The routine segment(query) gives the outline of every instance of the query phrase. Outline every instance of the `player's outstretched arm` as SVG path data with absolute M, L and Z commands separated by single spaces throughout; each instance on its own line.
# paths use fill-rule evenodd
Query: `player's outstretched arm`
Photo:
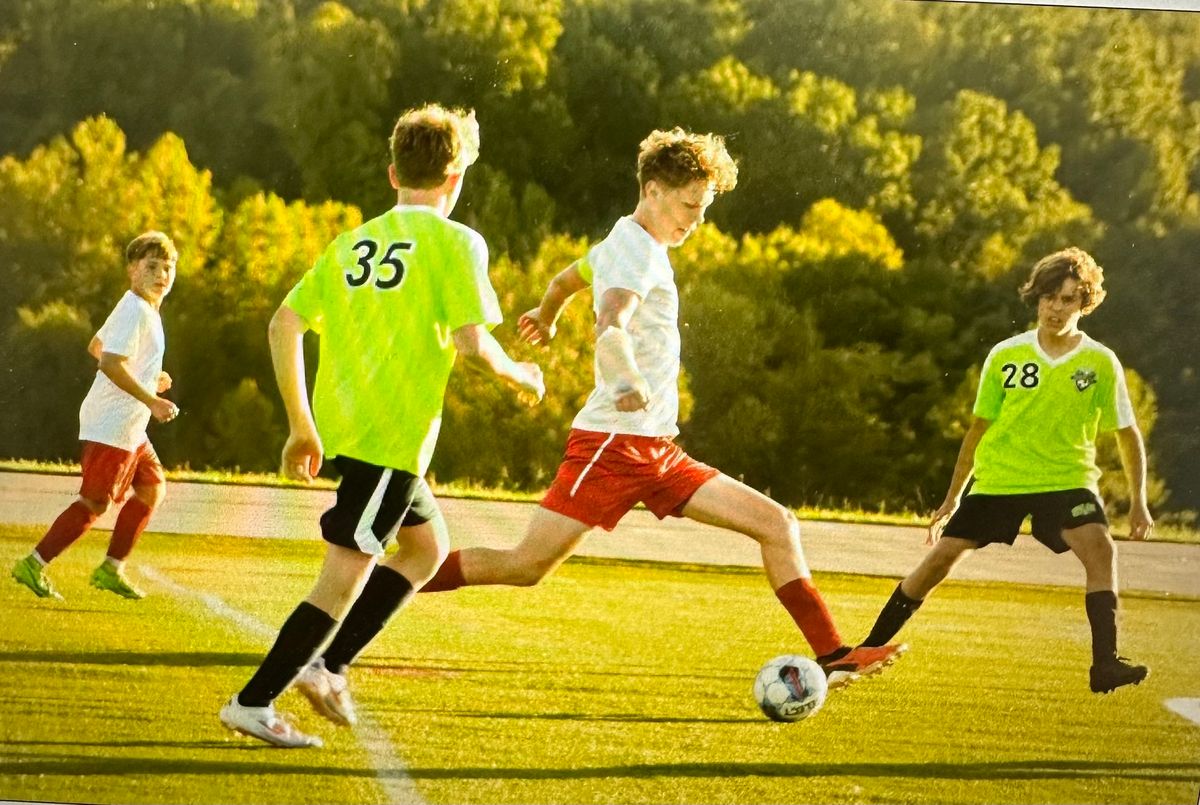
M 1117 430 L 1118 448 L 1126 475 L 1130 492 L 1130 539 L 1142 540 L 1148 537 L 1153 527 L 1153 519 L 1148 509 L 1146 487 L 1147 464 L 1144 443 L 1138 427 L 1136 424 Z
M 172 421 L 179 414 L 179 408 L 171 401 L 161 397 L 144 388 L 130 373 L 126 364 L 128 357 L 114 353 L 101 352 L 99 359 L 99 368 L 115 385 L 147 406 L 156 420 L 160 422 Z
M 518 321 L 518 333 L 521 339 L 529 343 L 545 345 L 556 335 L 556 324 L 567 304 L 575 294 L 586 288 L 589 284 L 580 271 L 580 261 L 577 260 L 553 278 L 548 286 L 538 307 L 532 309 L 522 314 Z
M 279 307 L 270 322 L 268 331 L 270 348 L 276 381 L 285 407 L 289 424 L 289 436 L 282 453 L 281 473 L 286 477 L 311 483 L 321 468 L 323 449 L 313 418 L 307 394 L 303 348 L 303 335 L 309 329 L 306 320 L 285 304 Z
M 960 447 L 949 488 L 943 502 L 931 517 L 925 543 L 930 546 L 938 541 L 945 523 L 957 508 L 963 492 L 972 472 L 975 453 L 980 440 L 990 425 L 991 421 L 978 417 L 974 417 Z
M 541 400 L 545 393 L 544 379 L 540 367 L 535 363 L 514 361 L 484 326 L 474 324 L 458 328 L 452 333 L 456 348 L 469 367 L 492 373 L 519 391 L 522 397 L 532 404 Z

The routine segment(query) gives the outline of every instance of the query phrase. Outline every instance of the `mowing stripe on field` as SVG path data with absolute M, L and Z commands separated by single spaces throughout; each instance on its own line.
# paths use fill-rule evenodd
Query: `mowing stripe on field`
M 1164 705 L 1170 710 L 1195 724 L 1200 725 L 1200 698 L 1173 698 L 1164 701 Z
M 427 805 L 417 790 L 394 746 L 384 731 L 368 716 L 360 712 L 357 724 L 352 728 L 355 738 L 366 752 L 382 788 L 387 802 L 408 805 Z M 176 583 L 160 571 L 147 565 L 140 565 L 139 569 L 143 576 L 164 588 L 177 597 L 197 599 L 216 615 L 259 637 L 272 640 L 278 631 L 252 615 L 234 608 L 215 595 L 192 590 Z

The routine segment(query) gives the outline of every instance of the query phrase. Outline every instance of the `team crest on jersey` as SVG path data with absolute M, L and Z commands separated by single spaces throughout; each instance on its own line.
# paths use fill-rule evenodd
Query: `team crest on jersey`
M 1097 382 L 1097 376 L 1095 370 L 1079 368 L 1073 373 L 1072 378 L 1078 390 L 1082 392 Z

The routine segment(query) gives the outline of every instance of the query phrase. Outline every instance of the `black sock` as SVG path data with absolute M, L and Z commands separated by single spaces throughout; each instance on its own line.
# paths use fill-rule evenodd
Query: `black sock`
M 877 647 L 885 645 L 896 635 L 911 616 L 923 603 L 923 599 L 912 599 L 903 593 L 899 583 L 892 595 L 881 611 L 870 633 L 861 645 L 872 647 Z
M 393 615 L 413 595 L 413 586 L 401 573 L 379 564 L 372 572 L 360 595 L 345 618 L 340 628 L 323 655 L 326 668 L 333 673 L 342 674 L 364 648 L 371 642 Z
M 825 665 L 829 663 L 844 658 L 852 649 L 848 646 L 844 645 L 827 654 L 818 656 L 816 660 L 818 664 Z
M 1116 622 L 1118 601 L 1115 591 L 1097 591 L 1085 594 L 1085 606 L 1092 633 L 1092 643 L 1093 665 L 1117 657 L 1117 626 Z
M 337 623 L 329 614 L 307 602 L 301 602 L 282 626 L 274 644 L 258 669 L 237 697 L 240 704 L 250 707 L 262 707 L 271 704 L 287 687 L 310 661 Z

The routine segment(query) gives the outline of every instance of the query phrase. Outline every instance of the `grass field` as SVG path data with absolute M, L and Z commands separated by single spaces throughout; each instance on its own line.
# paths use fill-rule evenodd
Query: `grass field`
M 103 552 L 105 534 L 91 534 L 53 565 L 51 574 L 67 601 L 39 601 L 6 577 L 0 585 L 0 798 L 104 803 L 427 802 L 563 803 L 572 802 L 1054 802 L 1193 803 L 1200 789 L 1200 728 L 1163 707 L 1163 699 L 1200 696 L 1200 608 L 1196 601 L 1134 596 L 1123 602 L 1124 651 L 1155 669 L 1146 684 L 1101 698 L 1087 692 L 1088 636 L 1080 591 L 993 584 L 946 583 L 903 634 L 913 651 L 885 675 L 832 695 L 821 713 L 803 724 L 775 725 L 759 715 L 748 691 L 759 664 L 775 654 L 805 650 L 801 639 L 758 573 L 745 570 L 574 560 L 535 590 L 481 589 L 421 596 L 362 658 L 351 678 L 364 720 L 355 730 L 340 730 L 314 716 L 297 693 L 285 693 L 278 706 L 327 740 L 322 750 L 278 750 L 225 732 L 215 711 L 257 666 L 278 625 L 309 587 L 323 548 L 314 542 L 148 534 L 139 547 L 133 571 L 151 596 L 135 603 L 87 587 L 86 577 Z M 895 582 L 884 579 L 825 574 L 817 578 L 849 638 L 862 635 Z M 0 556 L 15 561 L 40 534 L 32 529 L 0 528 Z

